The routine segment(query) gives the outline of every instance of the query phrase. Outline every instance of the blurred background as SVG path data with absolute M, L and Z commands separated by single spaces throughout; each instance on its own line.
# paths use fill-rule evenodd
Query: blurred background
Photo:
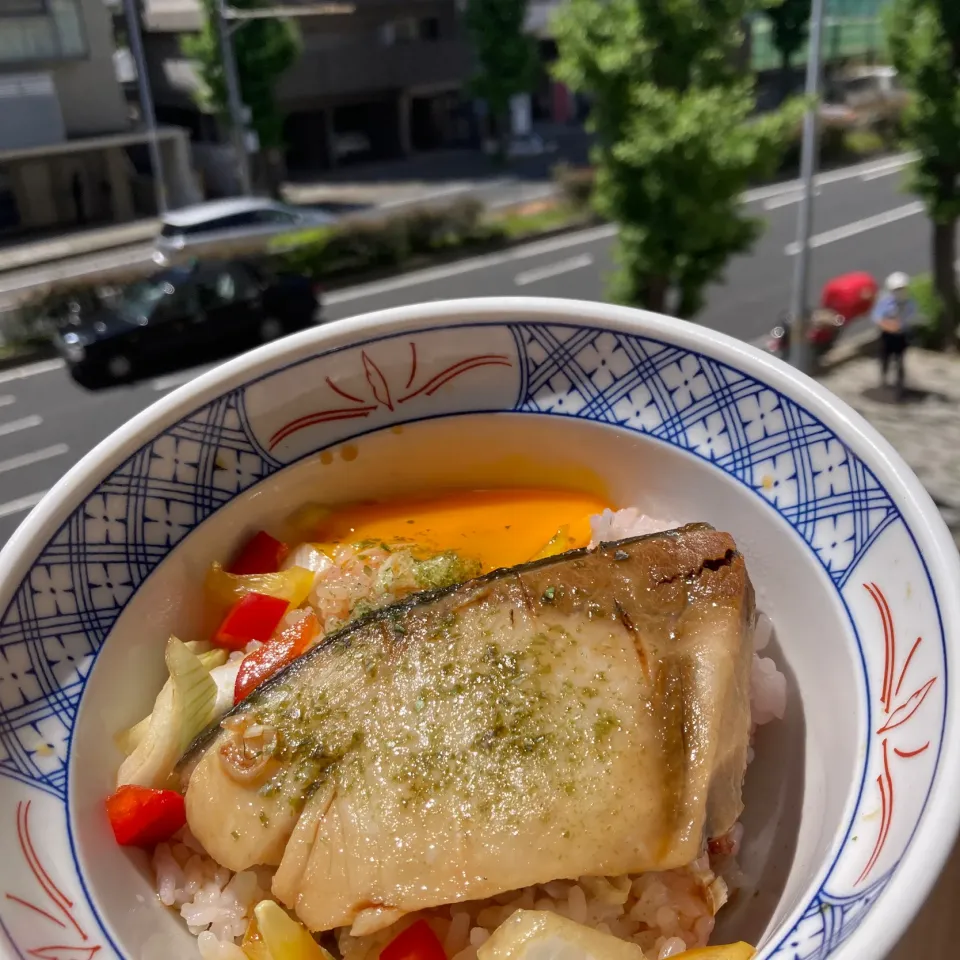
M 344 2 L 229 0 L 0 0 L 0 543 L 72 464 L 133 414 L 221 359 L 298 330 L 384 307 L 435 299 L 510 294 L 613 300 L 682 316 L 802 363 L 892 437 L 932 492 L 953 529 L 960 530 L 960 466 L 943 434 L 957 429 L 955 234 L 959 164 L 960 19 L 935 0 L 785 0 L 775 4 L 730 0 L 351 0 Z M 905 383 L 896 380 L 898 353 L 883 381 L 876 345 L 893 343 L 876 323 L 877 311 L 892 313 L 909 335 Z M 908 275 L 896 298 L 884 283 L 896 271 Z M 802 164 L 805 128 L 812 151 Z

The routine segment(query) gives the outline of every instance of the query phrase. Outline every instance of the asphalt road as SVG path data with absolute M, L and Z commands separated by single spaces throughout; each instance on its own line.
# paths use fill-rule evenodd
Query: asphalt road
M 141 409 L 200 372 L 194 369 L 128 387 L 89 393 L 76 386 L 57 360 L 0 372 L 0 543 L 4 542 L 42 495 L 95 444 Z M 509 294 L 603 300 L 605 275 L 611 270 L 611 227 L 601 227 L 329 294 L 324 312 L 329 321 L 392 306 L 441 299 Z M 881 278 L 893 270 L 915 272 L 928 269 L 930 229 L 916 199 L 901 192 L 901 164 L 887 162 L 833 172 L 823 177 L 815 213 L 812 288 L 816 292 L 832 275 L 851 270 L 866 270 Z M 725 283 L 711 290 L 700 323 L 749 341 L 763 337 L 788 303 L 796 258 L 793 254 L 798 194 L 788 184 L 752 192 L 745 200 L 752 211 L 768 220 L 768 228 L 754 252 L 731 263 Z
M 377 218 L 413 207 L 442 206 L 466 196 L 476 199 L 492 210 L 542 199 L 556 193 L 556 186 L 548 179 L 524 180 L 516 175 L 481 179 L 452 180 L 441 185 L 392 185 L 364 203 L 319 203 L 324 210 L 362 217 Z M 31 245 L 39 251 L 64 247 L 71 251 L 67 256 L 60 254 L 54 257 L 42 252 L 43 261 L 26 266 L 0 267 L 0 311 L 17 306 L 25 295 L 56 281 L 70 280 L 121 267 L 137 268 L 150 267 L 154 251 L 153 240 L 142 240 L 93 252 L 82 252 L 83 234 L 59 242 L 43 242 Z M 13 258 L 5 258 L 0 250 L 0 261 Z

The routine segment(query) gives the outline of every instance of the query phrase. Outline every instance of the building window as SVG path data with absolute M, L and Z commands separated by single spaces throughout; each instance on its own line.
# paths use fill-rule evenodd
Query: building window
M 438 17 L 426 17 L 419 20 L 419 35 L 421 40 L 430 41 L 435 41 L 440 39 L 440 22 Z
M 436 17 L 427 17 L 421 18 L 406 17 L 388 21 L 380 26 L 380 38 L 382 45 L 387 46 L 418 41 L 437 41 L 440 37 L 440 20 Z
M 81 57 L 87 52 L 78 0 L 0 0 L 0 63 L 20 63 Z

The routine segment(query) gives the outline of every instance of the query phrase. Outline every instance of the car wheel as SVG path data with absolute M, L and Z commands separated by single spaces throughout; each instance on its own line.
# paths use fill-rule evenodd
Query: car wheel
M 276 339 L 282 336 L 284 332 L 283 325 L 280 320 L 272 317 L 268 317 L 261 321 L 259 329 L 260 340 L 265 343 Z
M 132 370 L 132 364 L 128 357 L 122 354 L 115 354 L 109 358 L 106 364 L 107 371 L 111 378 L 116 381 L 123 381 L 130 377 Z
M 69 368 L 70 375 L 75 383 L 81 387 L 88 390 L 95 390 L 101 383 L 102 378 L 98 379 L 95 373 L 86 365 L 75 366 L 71 365 Z

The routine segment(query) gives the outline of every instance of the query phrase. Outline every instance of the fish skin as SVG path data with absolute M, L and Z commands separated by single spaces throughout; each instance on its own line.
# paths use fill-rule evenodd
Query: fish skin
M 313 931 L 354 923 L 375 930 L 376 919 L 564 877 L 623 874 L 682 866 L 699 856 L 705 838 L 725 834 L 740 815 L 749 723 L 749 676 L 754 592 L 733 538 L 702 524 L 563 554 L 408 599 L 370 614 L 328 638 L 239 703 L 230 715 L 275 724 L 284 734 L 286 755 L 272 776 L 276 791 L 268 798 L 225 775 L 217 754 L 225 736 L 217 726 L 198 738 L 182 760 L 190 828 L 214 858 L 235 871 L 259 863 L 279 865 L 273 891 Z M 433 697 L 447 667 L 483 687 L 482 694 Z M 323 729 L 300 738 L 313 750 L 308 761 L 292 746 L 303 731 L 289 716 L 298 707 Z M 477 629 L 495 637 L 496 657 L 486 660 Z M 414 699 L 421 679 L 432 695 Z M 328 753 L 315 760 L 318 737 Z M 404 736 L 420 746 L 395 747 Z M 372 680 L 363 657 L 376 661 Z

